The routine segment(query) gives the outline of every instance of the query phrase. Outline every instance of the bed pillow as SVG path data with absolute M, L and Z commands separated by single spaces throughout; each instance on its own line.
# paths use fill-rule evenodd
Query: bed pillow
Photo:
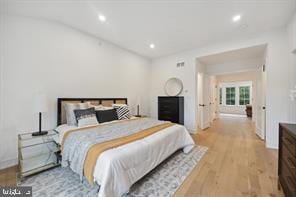
M 78 123 L 78 127 L 82 127 L 91 125 L 95 125 L 99 123 L 98 122 L 96 116 L 95 108 L 89 108 L 87 109 L 78 109 L 74 110 L 75 115 Z
M 92 103 L 88 102 L 87 102 L 90 109 L 90 107 L 94 107 L 96 111 L 97 110 L 100 110 L 113 109 L 113 107 L 107 107 L 100 104 L 101 105 L 93 105 Z
M 116 109 L 108 109 L 104 110 L 96 110 L 96 116 L 99 123 L 107 122 L 111 121 L 118 120 L 118 118 L 117 114 Z
M 67 125 L 76 126 L 77 126 L 77 122 L 74 112 L 74 110 L 79 109 L 87 109 L 88 107 L 88 103 L 65 103 L 64 107 L 66 116 L 67 124 Z
M 114 104 L 112 105 L 114 109 L 115 109 L 119 120 L 130 119 L 131 115 L 130 114 L 129 106 L 124 104 Z

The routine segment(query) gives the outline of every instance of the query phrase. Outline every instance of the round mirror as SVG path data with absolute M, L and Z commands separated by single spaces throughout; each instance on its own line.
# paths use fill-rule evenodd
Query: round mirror
M 183 84 L 181 80 L 177 78 L 171 78 L 166 82 L 165 87 L 165 91 L 168 96 L 177 96 L 182 93 L 183 88 Z

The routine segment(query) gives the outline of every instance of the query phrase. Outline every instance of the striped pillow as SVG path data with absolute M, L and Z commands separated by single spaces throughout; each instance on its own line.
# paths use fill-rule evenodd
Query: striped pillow
M 115 110 L 116 108 L 116 112 L 119 120 L 129 119 L 131 117 L 130 113 L 129 106 L 124 104 L 120 105 L 118 105 L 114 104 L 113 107 Z

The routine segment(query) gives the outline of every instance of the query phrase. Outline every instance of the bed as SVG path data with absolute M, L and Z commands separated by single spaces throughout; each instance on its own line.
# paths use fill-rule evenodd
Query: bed
M 89 102 L 95 105 L 111 106 L 116 103 L 127 104 L 127 98 L 74 98 L 58 98 L 58 129 L 59 135 L 56 141 L 62 146 L 62 166 L 68 166 L 76 173 L 80 175 L 82 181 L 87 181 L 91 184 L 95 184 L 99 186 L 98 197 L 115 196 L 121 196 L 129 192 L 129 188 L 140 179 L 177 150 L 182 149 L 184 153 L 189 153 L 195 144 L 189 133 L 184 126 L 163 121 L 156 120 L 149 118 L 140 118 L 132 117 L 127 120 L 117 120 L 93 126 L 80 127 L 70 126 L 66 124 L 65 112 L 63 109 L 63 105 L 68 102 Z

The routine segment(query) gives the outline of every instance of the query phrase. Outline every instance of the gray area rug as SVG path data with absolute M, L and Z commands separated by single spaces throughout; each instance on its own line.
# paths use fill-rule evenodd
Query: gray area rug
M 129 194 L 123 195 L 126 197 L 159 197 L 157 196 L 166 197 L 173 196 L 176 191 L 207 151 L 207 147 L 197 146 L 188 154 L 184 154 L 181 150 L 175 153 L 144 177 L 132 186 Z M 93 187 L 88 184 L 87 181 L 80 182 L 79 175 L 74 173 L 68 168 L 59 167 L 44 172 L 31 177 L 22 182 L 21 186 L 33 186 L 33 196 L 40 197 L 93 197 L 97 196 L 98 187 Z

